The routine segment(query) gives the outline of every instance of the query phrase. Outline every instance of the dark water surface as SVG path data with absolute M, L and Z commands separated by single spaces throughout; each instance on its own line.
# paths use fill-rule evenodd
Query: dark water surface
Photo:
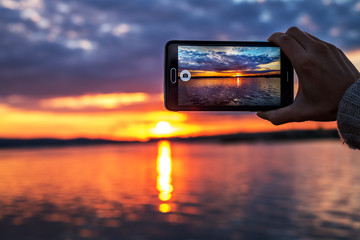
M 179 80 L 179 105 L 192 106 L 226 106 L 224 105 L 233 106 L 275 106 L 280 105 L 281 101 L 280 94 L 280 78 L 251 77 L 251 78 L 234 77 L 232 78 L 194 78 L 186 82 Z
M 269 144 L 200 144 L 168 143 L 113 146 L 0 150 L 0 239 L 170 239 L 356 239 L 360 239 L 360 156 L 358 151 L 349 150 L 338 141 L 313 141 Z

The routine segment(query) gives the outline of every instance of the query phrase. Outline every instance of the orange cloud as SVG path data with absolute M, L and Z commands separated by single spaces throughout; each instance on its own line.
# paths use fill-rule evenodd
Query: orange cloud
M 140 92 L 135 93 L 122 93 L 100 94 L 90 94 L 78 96 L 68 97 L 62 97 L 56 98 L 44 99 L 40 101 L 40 106 L 44 108 L 67 108 L 71 109 L 96 108 L 102 108 L 111 109 L 116 108 L 122 106 L 132 105 L 133 104 L 146 102 L 150 98 L 148 94 Z

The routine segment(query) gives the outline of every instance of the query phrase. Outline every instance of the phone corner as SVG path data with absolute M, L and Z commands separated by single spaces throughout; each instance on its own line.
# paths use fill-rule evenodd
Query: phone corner
M 172 108 L 166 104 L 164 104 L 165 109 L 168 111 L 176 112 L 178 111 Z
M 164 101 L 164 106 L 167 111 L 174 111 L 170 105 L 169 107 L 169 104 L 166 100 L 165 98 Z
M 174 44 L 178 41 L 176 40 L 168 40 L 165 44 L 165 49 L 166 49 L 170 46 L 168 45 Z

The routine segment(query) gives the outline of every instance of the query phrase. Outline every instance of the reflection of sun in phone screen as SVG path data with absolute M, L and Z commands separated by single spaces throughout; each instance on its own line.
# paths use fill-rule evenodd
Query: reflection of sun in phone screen
M 170 134 L 172 130 L 172 128 L 170 124 L 171 123 L 169 123 L 165 121 L 161 121 L 157 123 L 155 129 L 156 134 L 161 135 L 163 135 Z

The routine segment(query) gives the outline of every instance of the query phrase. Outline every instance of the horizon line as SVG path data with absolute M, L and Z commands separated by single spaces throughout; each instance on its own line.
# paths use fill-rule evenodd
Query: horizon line
M 231 142 L 239 142 L 284 141 L 318 139 L 340 139 L 337 129 L 327 129 L 319 128 L 317 129 L 306 129 L 298 130 L 300 129 L 274 131 L 246 133 L 242 132 L 228 134 L 206 135 L 187 137 L 178 136 L 168 137 L 160 137 L 150 138 L 145 141 L 137 140 L 117 140 L 101 138 L 91 138 L 81 137 L 68 139 L 52 138 L 0 138 L 0 149 L 15 148 L 53 147 L 72 146 L 83 146 L 96 145 L 136 143 L 150 143 L 165 140 L 177 142 L 218 142 L 222 143 Z

